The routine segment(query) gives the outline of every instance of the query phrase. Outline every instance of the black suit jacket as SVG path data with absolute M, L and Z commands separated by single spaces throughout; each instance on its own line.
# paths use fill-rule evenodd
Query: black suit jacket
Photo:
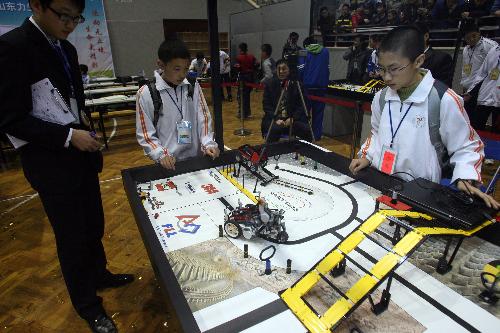
M 64 147 L 70 127 L 77 129 L 89 129 L 82 125 L 72 124 L 65 126 L 40 120 L 28 114 L 32 109 L 31 85 L 47 77 L 59 91 L 69 106 L 70 83 L 64 69 L 63 63 L 44 35 L 27 19 L 21 26 L 5 34 L 0 37 L 0 106 L 0 132 L 7 133 L 30 143 L 20 148 L 20 154 L 25 176 L 36 191 L 51 193 L 67 193 L 78 189 L 84 172 L 99 172 L 102 168 L 102 156 L 100 152 L 94 153 L 81 152 L 70 145 L 68 149 Z M 72 79 L 79 110 L 84 110 L 84 97 L 83 88 L 76 49 L 67 41 L 61 41 L 61 45 L 67 55 L 71 70 Z
M 450 54 L 437 50 L 435 50 L 430 47 L 425 54 L 425 59 L 424 63 L 422 67 L 430 70 L 434 78 L 444 83 L 449 87 L 451 87 L 453 77 L 452 58 Z
M 263 104 L 264 116 L 262 120 L 261 129 L 263 134 L 266 134 L 270 123 L 273 119 L 274 113 L 282 90 L 281 82 L 275 75 L 265 86 L 263 100 Z M 287 114 L 292 117 L 294 121 L 307 123 L 307 119 L 296 84 L 295 83 L 287 89 Z

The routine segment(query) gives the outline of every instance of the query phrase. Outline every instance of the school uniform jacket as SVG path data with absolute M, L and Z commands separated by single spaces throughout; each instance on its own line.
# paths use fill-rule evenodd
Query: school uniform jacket
M 136 136 L 146 155 L 157 162 L 166 155 L 174 156 L 177 160 L 181 160 L 202 155 L 207 148 L 217 146 L 213 138 L 212 121 L 210 112 L 199 84 L 196 82 L 192 98 L 188 96 L 188 80 L 186 79 L 175 89 L 167 84 L 162 78 L 159 73 L 155 71 L 156 87 L 160 93 L 163 106 L 156 128 L 153 124 L 154 116 L 154 108 L 148 85 L 142 86 L 137 93 L 136 112 Z M 178 144 L 177 131 L 177 122 L 182 120 L 190 121 L 192 125 L 192 144 Z M 182 110 L 183 118 L 180 111 Z
M 500 97 L 499 99 L 500 92 L 498 88 L 500 85 L 500 75 L 498 74 L 500 71 L 500 46 L 498 46 L 491 50 L 488 54 L 482 65 L 474 77 L 471 86 L 468 92 L 472 91 L 476 86 L 482 82 L 479 91 L 477 102 L 478 105 L 500 107 Z M 498 71 L 496 77 L 491 75 L 493 71 Z
M 482 65 L 488 53 L 497 46 L 498 46 L 497 42 L 487 38 L 481 37 L 480 41 L 472 48 L 468 45 L 464 47 L 463 51 L 462 68 L 462 73 L 461 84 L 465 91 L 470 89 L 474 79 L 475 74 L 476 74 Z M 471 65 L 471 73 L 469 74 L 465 72 L 465 65 Z
M 406 172 L 415 177 L 422 177 L 438 183 L 441 178 L 441 170 L 436 152 L 430 140 L 428 121 L 428 96 L 435 80 L 428 70 L 421 82 L 409 98 L 402 103 L 396 91 L 389 88 L 386 93 L 384 109 L 380 110 L 379 100 L 381 93 L 376 93 L 371 106 L 372 111 L 371 122 L 372 127 L 371 133 L 361 148 L 358 156 L 365 157 L 371 161 L 373 166 L 379 168 L 382 150 L 384 145 L 389 146 L 392 138 L 389 107 L 391 109 L 394 132 L 406 112 L 410 108 L 394 139 L 393 149 L 398 152 L 394 172 Z M 484 146 L 476 132 L 471 127 L 461 99 L 453 90 L 448 89 L 442 97 L 440 107 L 440 127 L 439 132 L 443 143 L 451 156 L 451 163 L 454 167 L 452 182 L 458 179 L 464 179 L 481 180 L 481 165 L 484 154 Z M 397 174 L 398 177 L 408 180 L 413 179 L 405 174 Z
M 79 187 L 83 173 L 88 171 L 97 172 L 102 169 L 102 156 L 100 152 L 91 153 L 80 151 L 70 145 L 65 148 L 70 128 L 83 129 L 89 130 L 80 120 L 80 124 L 71 124 L 64 126 L 44 121 L 34 117 L 29 114 L 32 109 L 31 85 L 48 77 L 54 87 L 58 89 L 69 106 L 70 84 L 64 69 L 63 63 L 42 32 L 32 23 L 27 18 L 21 26 L 1 36 L 0 37 L 0 132 L 7 133 L 29 142 L 19 150 L 25 176 L 36 191 L 51 193 L 65 193 Z M 79 111 L 84 109 L 84 97 L 83 88 L 76 49 L 69 41 L 61 40 L 60 44 L 67 56 L 70 66 L 70 70 Z

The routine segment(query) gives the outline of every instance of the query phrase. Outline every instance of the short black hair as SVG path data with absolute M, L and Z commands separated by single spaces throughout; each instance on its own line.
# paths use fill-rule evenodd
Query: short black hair
M 430 32 L 429 29 L 428 25 L 424 22 L 419 21 L 421 22 L 416 22 L 412 25 L 417 29 L 421 32 L 421 33 L 425 35 L 425 34 Z
M 158 58 L 166 64 L 174 59 L 180 58 L 181 59 L 190 59 L 191 57 L 189 51 L 187 47 L 183 41 L 179 39 L 167 39 L 163 41 L 158 50 Z
M 296 32 L 292 32 L 289 34 L 289 38 L 299 38 L 299 34 Z
M 328 8 L 325 6 L 324 6 L 320 8 L 320 12 L 324 11 L 322 10 L 327 10 L 328 12 Z
M 373 34 L 375 35 L 370 35 L 370 39 L 375 42 L 380 42 L 382 39 L 381 35 Z
M 266 53 L 269 56 L 271 56 L 272 52 L 272 47 L 271 45 L 266 43 L 261 46 L 261 51 Z
M 84 64 L 80 64 L 79 66 L 80 70 L 81 73 L 86 74 L 88 73 L 88 66 Z
M 395 28 L 388 33 L 382 42 L 379 49 L 379 53 L 386 52 L 398 53 L 403 56 L 413 61 L 420 55 L 424 53 L 425 48 L 423 35 L 417 28 L 409 26 L 401 26 Z
M 342 6 L 342 8 L 347 7 L 349 9 L 350 9 L 350 5 L 346 3 L 345 2 Z
M 303 46 L 304 48 L 312 44 L 317 44 L 317 43 L 316 39 L 312 36 L 308 36 L 310 37 L 305 38 L 303 42 Z
M 69 0 L 81 11 L 79 12 L 83 12 L 85 8 L 85 0 Z M 42 8 L 47 9 L 53 1 L 54 0 L 39 0 L 40 4 L 41 4 Z M 30 5 L 31 3 L 31 1 L 33 0 L 29 0 Z
M 204 57 L 204 53 L 202 52 L 197 52 L 196 54 L 196 58 L 199 59 L 203 59 Z
M 464 22 L 463 31 L 464 35 L 468 33 L 475 32 L 479 32 L 479 28 L 477 24 L 475 23 L 473 19 L 469 19 Z
M 278 60 L 275 65 L 276 65 L 276 69 L 279 65 L 283 64 L 286 64 L 288 67 L 288 61 L 286 59 L 282 58 Z
M 245 53 L 248 51 L 248 46 L 247 44 L 243 42 L 244 43 L 240 43 L 238 47 L 239 47 L 239 49 Z

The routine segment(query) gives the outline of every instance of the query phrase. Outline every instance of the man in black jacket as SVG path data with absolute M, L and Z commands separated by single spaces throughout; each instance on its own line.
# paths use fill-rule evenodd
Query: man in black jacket
M 348 61 L 348 66 L 346 79 L 353 84 L 364 84 L 364 77 L 371 54 L 372 51 L 367 49 L 367 45 L 366 38 L 362 35 L 358 35 L 354 37 L 353 44 L 348 50 L 344 53 L 343 58 Z
M 0 131 L 29 142 L 19 149 L 24 174 L 31 185 L 38 193 L 54 232 L 60 265 L 72 303 L 79 315 L 88 322 L 93 332 L 116 332 L 116 326 L 104 311 L 101 298 L 96 295 L 96 289 L 121 286 L 132 281 L 134 276 L 127 274 L 112 274 L 106 268 L 106 257 L 101 240 L 104 232 L 104 217 L 101 199 L 98 174 L 102 169 L 102 156 L 99 150 L 100 145 L 89 130 L 82 112 L 84 108 L 84 95 L 76 49 L 66 39 L 79 23 L 85 21 L 81 14 L 85 6 L 85 0 L 29 0 L 33 15 L 22 24 L 24 25 L 0 36 Z M 65 126 L 45 121 L 32 116 L 32 100 L 31 85 L 47 78 L 61 95 L 67 107 L 76 120 Z M 59 109 L 51 112 L 64 112 Z
M 274 142 L 279 141 L 281 135 L 289 135 L 291 126 L 292 135 L 311 142 L 311 131 L 308 122 L 308 118 L 304 109 L 297 85 L 297 81 L 290 82 L 288 79 L 290 71 L 286 60 L 280 59 L 277 63 L 277 75 L 272 78 L 265 87 L 263 101 L 264 116 L 261 123 L 261 129 L 263 137 L 265 138 L 272 123 L 272 125 L 267 142 Z M 286 89 L 276 115 L 275 114 L 276 109 L 282 89 Z
M 413 25 L 424 35 L 424 41 L 426 49 L 424 50 L 425 58 L 422 68 L 429 69 L 431 72 L 434 78 L 444 83 L 451 88 L 453 77 L 452 58 L 450 54 L 438 50 L 434 50 L 430 45 L 429 38 L 430 40 L 429 28 L 424 22 L 418 22 Z

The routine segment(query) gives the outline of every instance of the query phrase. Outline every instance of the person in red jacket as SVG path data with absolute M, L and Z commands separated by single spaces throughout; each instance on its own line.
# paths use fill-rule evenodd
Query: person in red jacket
M 253 55 L 248 53 L 248 47 L 246 43 L 240 43 L 239 46 L 239 54 L 236 59 L 240 75 L 240 80 L 243 81 L 243 87 L 242 92 L 240 96 L 242 105 L 243 113 L 244 118 L 248 118 L 251 114 L 250 103 L 250 93 L 252 88 L 247 86 L 245 83 L 254 83 L 254 73 L 256 65 L 256 59 Z M 238 116 L 242 116 L 239 113 Z

